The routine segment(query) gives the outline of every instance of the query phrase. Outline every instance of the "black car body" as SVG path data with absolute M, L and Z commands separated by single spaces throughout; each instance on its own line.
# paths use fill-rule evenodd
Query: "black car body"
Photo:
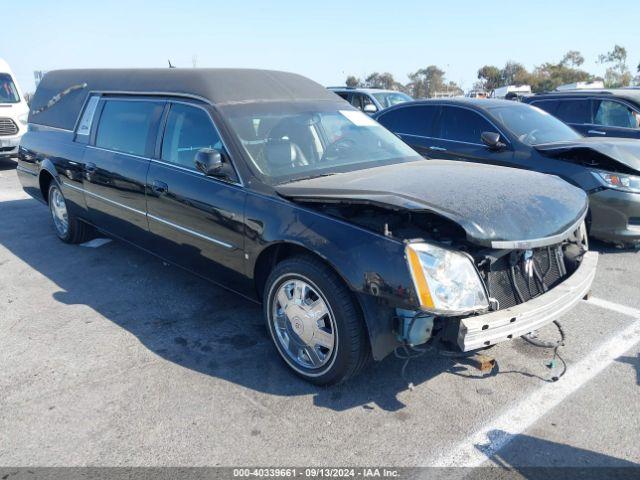
M 562 91 L 539 94 L 523 99 L 523 101 L 540 108 L 555 116 L 586 136 L 603 137 L 616 137 L 640 139 L 640 89 L 624 88 L 622 89 L 583 90 Z
M 579 300 L 590 288 L 598 256 L 586 249 L 582 224 L 588 207 L 584 193 L 558 179 L 535 173 L 477 165 L 489 180 L 478 189 L 475 174 L 458 163 L 425 161 L 387 130 L 316 83 L 297 75 L 273 71 L 218 69 L 168 70 L 77 70 L 49 72 L 41 82 L 33 99 L 29 129 L 21 144 L 18 173 L 25 190 L 49 205 L 57 236 L 69 243 L 83 242 L 91 225 L 263 304 L 267 327 L 281 356 L 293 370 L 309 381 L 326 384 L 346 379 L 362 368 L 370 357 L 381 359 L 403 344 L 419 344 L 437 337 L 467 351 L 522 335 L 556 318 Z M 517 194 L 506 194 L 516 184 Z
M 556 175 L 588 193 L 590 205 L 588 220 L 589 233 L 596 238 L 620 244 L 633 244 L 640 241 L 640 142 L 629 139 L 605 139 L 584 137 L 543 111 L 523 103 L 498 100 L 453 99 L 449 100 L 431 100 L 401 105 L 380 112 L 375 119 L 398 135 L 413 148 L 427 158 L 459 160 L 520 168 Z

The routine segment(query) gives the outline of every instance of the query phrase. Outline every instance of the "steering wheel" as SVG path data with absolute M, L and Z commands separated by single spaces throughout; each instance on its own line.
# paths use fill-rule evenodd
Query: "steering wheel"
M 336 140 L 327 146 L 322 156 L 321 161 L 326 161 L 332 158 L 339 158 L 344 155 L 344 153 L 352 149 L 356 146 L 356 141 L 350 138 L 342 137 Z

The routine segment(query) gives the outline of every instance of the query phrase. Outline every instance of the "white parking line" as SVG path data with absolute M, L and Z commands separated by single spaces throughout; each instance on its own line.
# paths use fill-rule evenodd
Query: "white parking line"
M 619 304 L 608 301 L 600 298 L 591 297 L 587 302 L 599 307 L 610 310 L 629 316 L 640 319 L 640 310 L 634 308 Z
M 568 373 L 557 382 L 546 384 L 498 417 L 483 426 L 452 449 L 426 464 L 432 466 L 456 466 L 477 467 L 484 463 L 513 439 L 532 425 L 549 411 L 600 373 L 620 356 L 640 342 L 640 311 L 632 308 L 595 298 L 591 298 L 588 303 L 633 317 L 635 321 L 605 342 L 577 363 L 569 367 Z M 497 438 L 495 432 L 502 432 Z

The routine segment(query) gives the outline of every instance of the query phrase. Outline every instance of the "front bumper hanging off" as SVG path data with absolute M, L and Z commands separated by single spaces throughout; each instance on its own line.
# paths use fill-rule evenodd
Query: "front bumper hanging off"
M 459 328 L 457 342 L 462 351 L 468 351 L 477 349 L 524 335 L 540 328 L 556 319 L 568 311 L 578 302 L 587 295 L 591 287 L 596 271 L 598 256 L 597 252 L 586 252 L 577 270 L 563 282 L 546 293 L 524 303 L 513 307 L 482 315 L 461 319 Z

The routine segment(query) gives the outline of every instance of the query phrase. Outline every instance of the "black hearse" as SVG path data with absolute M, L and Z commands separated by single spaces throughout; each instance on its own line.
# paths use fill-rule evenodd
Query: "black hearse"
M 297 374 L 314 383 L 335 383 L 356 374 L 371 358 L 380 360 L 398 347 L 437 340 L 467 352 L 526 334 L 564 313 L 589 291 L 598 257 L 587 250 L 583 225 L 588 206 L 584 192 L 557 178 L 533 172 L 455 162 L 425 160 L 379 124 L 316 83 L 297 75 L 271 71 L 220 69 L 159 70 L 78 70 L 50 72 L 44 77 L 32 101 L 28 130 L 21 143 L 18 172 L 26 191 L 48 204 L 57 236 L 70 244 L 84 241 L 93 227 L 137 246 L 263 304 L 267 327 L 280 355 Z

